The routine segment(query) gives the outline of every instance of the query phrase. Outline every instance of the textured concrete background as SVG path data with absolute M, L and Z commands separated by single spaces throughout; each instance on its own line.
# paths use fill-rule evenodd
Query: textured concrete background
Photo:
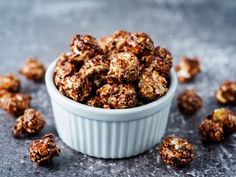
M 176 64 L 180 57 L 184 55 L 200 57 L 202 65 L 202 72 L 193 83 L 179 86 L 178 92 L 187 87 L 195 88 L 204 100 L 204 108 L 193 117 L 183 117 L 178 111 L 174 101 L 168 125 L 166 135 L 173 134 L 187 137 L 195 145 L 196 157 L 192 164 L 186 168 L 180 169 L 165 166 L 161 160 L 157 149 L 153 148 L 148 152 L 132 158 L 120 160 L 103 160 L 86 156 L 69 148 L 58 138 L 57 143 L 62 148 L 61 156 L 55 159 L 53 164 L 46 167 L 38 167 L 29 160 L 27 153 L 27 149 L 32 140 L 39 137 L 48 132 L 56 133 L 49 98 L 44 84 L 35 84 L 21 77 L 22 85 L 22 92 L 29 93 L 33 96 L 32 106 L 45 114 L 47 118 L 47 125 L 39 135 L 30 139 L 16 140 L 11 136 L 11 127 L 15 120 L 0 110 L 0 176 L 142 176 L 236 176 L 236 135 L 233 135 L 220 144 L 202 145 L 198 134 L 197 125 L 201 119 L 215 108 L 219 107 L 214 98 L 214 93 L 220 83 L 226 79 L 235 79 L 236 73 L 236 37 L 235 33 L 236 25 L 236 0 L 223 1 L 209 0 L 179 0 L 123 1 L 99 0 L 78 1 L 14 0 L 0 1 L 0 73 L 17 72 L 27 56 L 37 56 L 48 66 L 60 52 L 67 51 L 70 37 L 75 33 L 88 33 L 98 37 L 109 34 L 118 29 L 125 29 L 131 31 L 144 31 L 150 34 L 158 45 L 166 47 L 173 53 Z M 232 111 L 236 111 L 236 107 L 231 107 Z

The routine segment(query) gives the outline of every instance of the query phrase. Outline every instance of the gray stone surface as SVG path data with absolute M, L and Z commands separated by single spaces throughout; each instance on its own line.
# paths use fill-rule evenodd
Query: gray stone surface
M 178 92 L 187 87 L 195 88 L 204 100 L 204 108 L 193 117 L 183 117 L 178 111 L 174 101 L 169 119 L 166 135 L 175 134 L 186 137 L 195 145 L 195 159 L 190 166 L 180 169 L 165 166 L 161 160 L 158 151 L 158 146 L 143 154 L 132 158 L 120 160 L 105 160 L 89 157 L 73 150 L 68 147 L 58 138 L 57 143 L 62 148 L 61 156 L 55 159 L 53 164 L 46 167 L 39 167 L 33 164 L 28 157 L 27 150 L 32 140 L 41 136 L 46 133 L 51 132 L 56 134 L 50 102 L 46 89 L 44 84 L 35 84 L 21 77 L 22 85 L 22 92 L 29 93 L 33 96 L 32 106 L 45 114 L 47 118 L 47 125 L 39 135 L 29 139 L 15 140 L 11 134 L 11 127 L 15 120 L 0 110 L 0 176 L 143 176 L 236 176 L 236 135 L 232 135 L 220 144 L 203 145 L 198 134 L 197 125 L 201 119 L 215 108 L 219 107 L 214 98 L 214 93 L 220 83 L 226 79 L 235 79 L 236 73 L 236 37 L 235 33 L 236 25 L 236 0 L 223 1 L 209 0 L 182 0 L 118 1 L 104 0 L 98 1 L 94 0 L 82 1 L 51 1 L 41 0 L 37 1 L 27 0 L 0 0 L 0 73 L 16 72 L 28 56 L 37 56 L 48 66 L 60 52 L 67 51 L 70 37 L 75 33 L 88 33 L 98 37 L 109 34 L 118 29 L 126 29 L 130 31 L 144 31 L 150 34 L 157 44 L 168 48 L 172 52 L 177 63 L 180 57 L 185 55 L 192 56 L 199 55 L 202 65 L 202 72 L 193 83 L 179 86 Z M 227 106 L 236 112 L 236 107 Z

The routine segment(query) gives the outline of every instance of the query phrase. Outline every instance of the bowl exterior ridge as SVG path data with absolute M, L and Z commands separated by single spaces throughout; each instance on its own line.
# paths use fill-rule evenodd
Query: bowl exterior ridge
M 165 132 L 170 106 L 166 107 L 159 112 L 153 115 L 144 118 L 131 121 L 122 122 L 100 121 L 88 119 L 66 111 L 60 106 L 54 102 L 51 103 L 53 107 L 56 126 L 59 136 L 67 145 L 76 150 L 88 155 L 101 158 L 121 158 L 133 156 L 143 152 L 151 148 L 157 144 L 163 136 Z
M 101 158 L 122 158 L 136 155 L 148 150 L 156 145 L 164 135 L 167 123 L 171 105 L 177 85 L 177 79 L 174 71 L 171 72 L 171 82 L 170 87 L 171 93 L 167 94 L 160 102 L 156 101 L 147 105 L 125 110 L 106 110 L 99 108 L 94 108 L 75 102 L 56 92 L 54 83 L 53 82 L 53 72 L 55 65 L 53 62 L 47 71 L 46 76 L 46 84 L 51 100 L 55 122 L 58 134 L 64 143 L 73 149 L 88 155 Z

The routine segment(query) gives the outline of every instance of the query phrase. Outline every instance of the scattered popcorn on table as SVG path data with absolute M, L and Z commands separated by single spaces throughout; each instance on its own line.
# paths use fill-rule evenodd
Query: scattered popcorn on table
M 216 97 L 219 102 L 225 104 L 227 103 L 236 104 L 236 82 L 230 81 L 226 81 L 222 83 L 219 88 L 216 92 Z
M 5 90 L 11 92 L 19 92 L 21 85 L 21 83 L 19 79 L 16 75 L 12 74 L 6 74 L 4 75 L 0 75 L 0 90 Z
M 29 155 L 32 161 L 39 165 L 43 165 L 49 163 L 55 156 L 59 156 L 61 150 L 56 146 L 55 141 L 55 136 L 52 134 L 47 134 L 43 136 L 42 139 L 34 140 L 29 148 L 28 153 L 29 151 Z
M 19 116 L 23 114 L 25 110 L 29 108 L 30 106 L 31 96 L 19 93 L 0 92 L 0 108 L 4 110 L 10 114 L 11 115 L 15 116 Z
M 174 136 L 171 136 L 164 138 L 160 146 L 160 155 L 162 159 L 167 165 L 176 166 L 180 167 L 185 166 L 189 164 L 193 161 L 194 157 L 194 148 L 192 144 L 188 142 L 188 140 L 184 138 Z
M 178 75 L 178 79 L 180 83 L 185 83 L 191 81 L 193 79 L 201 72 L 199 59 L 196 57 L 192 59 L 185 57 L 181 59 L 179 63 L 176 67 L 177 75 Z
M 44 66 L 38 59 L 34 58 L 30 58 L 26 60 L 25 64 L 19 71 L 19 73 L 26 77 L 27 79 L 32 80 L 36 82 L 38 82 L 44 80 L 44 78 L 46 70 Z
M 221 109 L 215 109 L 212 113 L 202 120 L 202 121 L 199 125 L 199 131 L 202 137 L 203 141 L 208 142 L 220 142 L 227 136 L 231 134 L 236 132 L 236 116 L 233 112 L 229 110 L 224 108 L 219 108 Z
M 177 97 L 177 105 L 181 113 L 185 114 L 186 115 L 192 115 L 194 114 L 202 107 L 203 103 L 202 99 L 201 98 L 195 91 L 196 90 L 189 89 L 184 91 Z
M 43 114 L 42 113 L 31 108 L 30 109 L 26 109 L 24 112 L 24 114 L 17 119 L 15 125 L 13 126 L 13 130 L 12 132 L 14 137 L 17 138 L 22 136 L 26 134 L 27 135 L 36 134 L 40 132 L 44 126 L 45 122 L 45 119 Z

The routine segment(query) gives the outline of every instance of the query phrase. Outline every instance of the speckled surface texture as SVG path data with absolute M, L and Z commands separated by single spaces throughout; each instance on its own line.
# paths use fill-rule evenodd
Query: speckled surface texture
M 176 65 L 179 58 L 184 55 L 200 57 L 202 65 L 202 72 L 192 83 L 179 86 L 178 92 L 187 87 L 195 88 L 204 101 L 204 107 L 193 117 L 183 117 L 176 108 L 176 102 L 173 103 L 166 134 L 175 134 L 187 137 L 195 146 L 195 159 L 191 165 L 183 169 L 179 169 L 165 166 L 159 156 L 158 149 L 154 148 L 143 154 L 132 158 L 120 160 L 103 160 L 86 156 L 67 147 L 58 137 L 57 142 L 62 149 L 61 156 L 55 159 L 53 164 L 46 167 L 38 167 L 31 162 L 27 154 L 27 149 L 33 139 L 40 137 L 46 133 L 51 132 L 56 134 L 50 102 L 46 89 L 44 84 L 35 84 L 21 77 L 22 85 L 22 92 L 29 93 L 33 96 L 32 106 L 45 114 L 47 118 L 47 125 L 39 135 L 29 139 L 15 140 L 11 134 L 11 129 L 14 119 L 0 110 L 0 176 L 120 176 L 220 176 L 236 176 L 236 135 L 232 135 L 220 144 L 202 145 L 197 129 L 197 125 L 201 119 L 215 108 L 219 107 L 214 97 L 214 93 L 220 83 L 226 79 L 235 79 L 236 73 L 236 37 L 235 33 L 236 25 L 236 0 L 223 1 L 209 0 L 179 0 L 123 1 L 97 0 L 79 1 L 48 1 L 44 0 L 36 1 L 27 0 L 17 1 L 10 0 L 6 1 L 0 0 L 0 73 L 16 72 L 23 63 L 26 57 L 37 56 L 48 66 L 60 52 L 67 51 L 70 37 L 75 33 L 88 33 L 98 37 L 109 34 L 118 29 L 126 29 L 130 31 L 144 31 L 150 34 L 157 44 L 168 48 L 173 53 Z M 236 112 L 236 106 L 228 107 Z

